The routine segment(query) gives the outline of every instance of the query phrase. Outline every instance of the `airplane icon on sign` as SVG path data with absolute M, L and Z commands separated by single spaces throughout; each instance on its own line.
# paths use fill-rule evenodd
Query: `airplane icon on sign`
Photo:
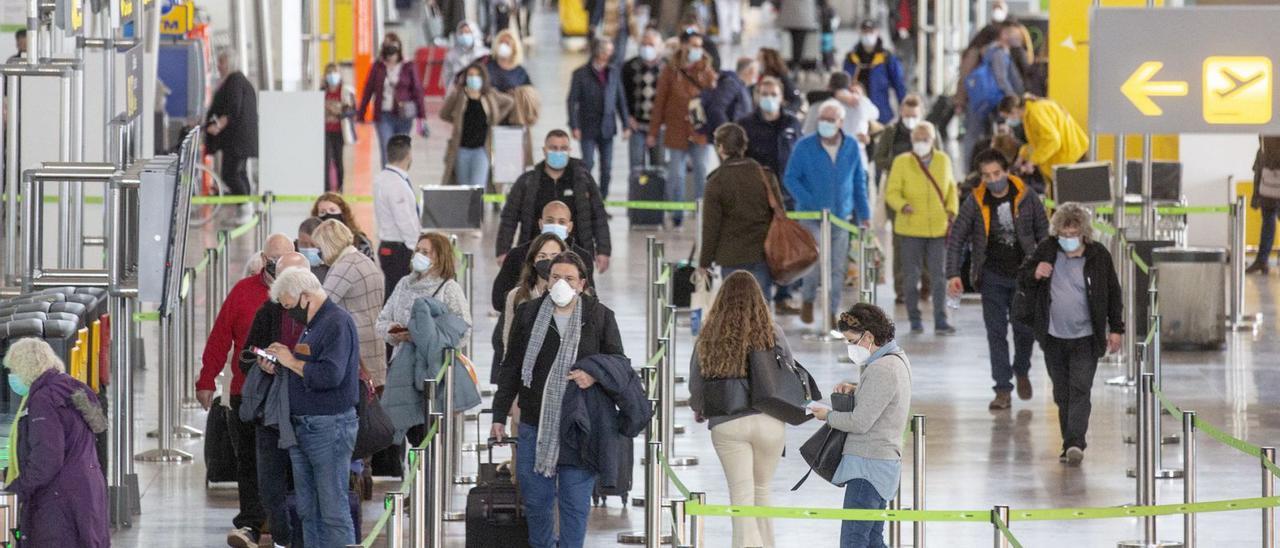
M 1221 98 L 1225 99 L 1241 91 L 1251 85 L 1264 79 L 1266 75 L 1265 71 L 1259 72 L 1248 78 L 1241 77 L 1229 69 L 1224 67 L 1220 70 L 1231 81 L 1232 87 L 1221 91 L 1216 92 Z

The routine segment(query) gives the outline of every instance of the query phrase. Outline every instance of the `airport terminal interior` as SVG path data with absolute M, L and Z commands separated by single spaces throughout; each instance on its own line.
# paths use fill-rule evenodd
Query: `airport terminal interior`
M 870 155 L 893 128 L 916 135 L 898 121 L 903 90 L 919 94 L 916 118 L 934 122 L 938 158 L 947 153 L 952 170 L 941 182 L 973 201 L 989 179 L 969 155 L 978 140 L 1012 141 L 1012 173 L 1054 180 L 1040 231 L 1077 201 L 1092 215 L 1091 236 L 1120 284 L 1087 277 L 1080 287 L 1089 300 L 1107 292 L 1130 332 L 1096 365 L 1084 457 L 1067 462 L 1054 387 L 1039 341 L 1031 357 L 1028 388 L 994 406 L 988 307 L 978 289 L 947 300 L 943 330 L 930 319 L 943 299 L 922 298 L 916 322 L 893 287 L 898 224 L 885 218 L 886 170 L 839 162 L 819 117 L 814 155 L 830 175 L 812 185 L 835 189 L 855 169 L 853 215 L 839 196 L 826 224 L 820 212 L 800 222 L 852 235 L 850 249 L 834 249 L 818 234 L 819 263 L 848 252 L 850 266 L 822 283 L 840 287 L 840 309 L 810 313 L 799 288 L 771 316 L 826 399 L 838 383 L 860 379 L 834 318 L 857 302 L 875 304 L 895 323 L 897 344 L 909 362 L 909 425 L 902 437 L 899 496 L 884 517 L 883 544 L 840 540 L 847 491 L 810 472 L 801 447 L 824 423 L 814 418 L 785 428 L 785 452 L 764 485 L 775 546 L 1220 546 L 1275 545 L 1274 446 L 1280 444 L 1279 285 L 1267 267 L 1261 226 L 1280 209 L 1280 157 L 1273 167 L 1262 135 L 1276 134 L 1267 32 L 1241 32 L 1212 46 L 1162 47 L 1162 41 L 1221 28 L 1219 19 L 1280 22 L 1277 9 L 1187 2 L 1125 9 L 1082 0 L 279 0 L 135 0 L 107 2 L 0 0 L 5 101 L 0 355 L 23 336 L 48 340 L 67 372 L 103 400 L 107 419 L 90 460 L 105 474 L 106 491 L 50 500 L 21 477 L 48 447 L 13 437 L 42 439 L 25 406 L 29 383 L 11 375 L 0 427 L 16 497 L 0 495 L 6 538 L 49 527 L 30 499 L 68 505 L 65 528 L 106 523 L 107 533 L 63 536 L 43 530 L 16 546 L 72 546 L 160 546 L 238 546 L 243 505 L 233 460 L 256 457 L 227 446 L 227 424 L 213 424 L 195 389 L 214 318 L 233 313 L 224 298 L 242 278 L 261 277 L 263 247 L 275 232 L 293 240 L 339 172 L 351 219 L 385 255 L 374 181 L 390 172 L 404 178 L 417 203 L 418 230 L 452 238 L 471 328 L 457 345 L 470 361 L 481 403 L 456 416 L 399 475 L 352 473 L 360 500 L 351 545 L 400 547 L 523 546 L 526 538 L 505 541 L 474 519 L 472 493 L 482 462 L 511 460 L 510 447 L 490 448 L 494 330 L 502 331 L 491 289 L 501 266 L 494 253 L 505 209 L 535 217 L 505 197 L 520 172 L 542 169 L 547 132 L 571 129 L 570 157 L 582 159 L 574 101 L 627 101 L 616 72 L 643 53 L 645 25 L 655 28 L 666 51 L 696 65 L 687 44 L 696 31 L 727 73 L 773 49 L 790 72 L 800 118 L 859 111 L 854 105 L 887 101 L 889 112 L 844 135 L 856 155 Z M 621 440 L 632 448 L 631 489 L 589 507 L 585 539 L 574 539 L 561 511 L 561 546 L 749 546 L 736 538 L 725 469 L 707 424 L 687 404 L 696 331 L 712 310 L 671 303 L 698 260 L 707 209 L 689 171 L 683 195 L 644 193 L 635 179 L 687 166 L 633 166 L 629 142 L 618 120 L 603 222 L 613 242 L 606 269 L 596 260 L 591 291 L 615 315 L 622 348 L 654 404 L 648 431 Z M 448 80 L 461 28 L 499 52 L 499 25 L 510 25 L 536 97 L 534 121 L 477 137 L 442 118 L 484 124 L 491 104 L 475 100 L 444 114 L 446 95 L 466 95 L 466 77 Z M 410 165 L 403 173 L 382 170 L 381 127 L 341 106 L 326 120 L 325 74 L 337 73 L 356 105 L 389 33 L 395 33 L 426 121 L 384 131 L 411 134 Z M 255 153 L 243 154 L 225 132 L 215 94 L 238 70 L 256 95 Z M 1045 131 L 1034 111 L 1048 103 L 1086 139 L 1071 159 L 1033 162 Z M 71 300 L 69 286 L 96 297 L 69 331 L 54 333 L 52 307 L 26 332 L 9 304 Z M 1000 106 L 978 115 L 972 74 L 1009 69 L 1020 77 Z M 606 69 L 574 72 L 592 63 L 593 35 L 618 46 Z M 907 195 L 938 208 L 928 176 L 903 152 L 921 190 Z M 226 179 L 228 157 L 246 158 L 247 193 Z M 880 39 L 877 59 L 858 69 L 856 47 L 868 36 Z M 965 216 L 962 204 L 939 222 L 938 249 Z M 273 524 L 263 517 L 244 538 L 271 548 Z M 828 74 L 851 71 L 829 106 Z M 415 104 L 393 84 L 375 100 Z M 232 359 L 217 379 L 219 397 L 229 398 Z M 1014 219 L 968 217 L 1013 234 Z M 484 170 L 479 188 L 460 182 L 474 175 L 477 151 Z M 671 498 L 651 513 L 630 499 Z M 733 195 L 754 181 L 718 179 Z M 650 442 L 659 442 L 660 463 L 649 462 Z M 1062 272 L 1070 252 L 1051 249 Z M 1125 52 L 1100 61 L 1103 44 Z M 1215 62 L 1230 81 L 1218 92 Z M 1122 15 L 1151 21 L 1126 28 Z M 988 46 L 970 46 L 989 27 Z M 969 91 L 967 112 L 954 96 Z M 712 168 L 723 162 L 703 147 Z M 796 9 L 814 20 L 796 24 Z

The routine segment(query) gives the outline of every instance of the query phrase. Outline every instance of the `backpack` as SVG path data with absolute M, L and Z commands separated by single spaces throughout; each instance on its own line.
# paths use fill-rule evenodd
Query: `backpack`
M 968 104 L 969 115 L 985 117 L 993 111 L 1004 97 L 1004 93 L 999 87 L 989 62 L 989 56 L 983 54 L 979 63 L 969 74 L 964 81 Z

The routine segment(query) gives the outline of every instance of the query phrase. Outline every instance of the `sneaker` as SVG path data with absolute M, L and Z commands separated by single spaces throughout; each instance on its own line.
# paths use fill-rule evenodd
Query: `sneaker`
M 1033 395 L 1033 389 L 1028 375 L 1018 375 L 1016 378 L 1016 387 L 1018 398 L 1025 401 L 1031 399 Z
M 948 324 L 943 324 L 935 326 L 935 335 L 954 335 L 957 331 L 954 327 Z
M 800 312 L 801 321 L 806 324 L 812 324 L 814 321 L 814 302 L 803 302 Z
M 1071 465 L 1079 465 L 1082 461 L 1084 457 L 1084 454 L 1081 448 L 1073 446 L 1068 448 L 1065 453 L 1066 462 Z
M 249 527 L 240 527 L 229 532 L 226 539 L 228 546 L 235 548 L 256 548 L 259 546 L 258 539 L 258 534 Z
M 1011 399 L 1009 391 L 997 391 L 994 398 L 989 404 L 989 410 L 1008 410 L 1011 406 Z
M 797 315 L 801 312 L 800 308 L 794 306 L 787 300 L 780 300 L 775 302 L 775 315 L 783 316 L 786 315 Z
M 920 334 L 924 332 L 924 328 L 922 323 L 918 321 L 912 321 L 910 327 L 910 332 L 913 334 Z

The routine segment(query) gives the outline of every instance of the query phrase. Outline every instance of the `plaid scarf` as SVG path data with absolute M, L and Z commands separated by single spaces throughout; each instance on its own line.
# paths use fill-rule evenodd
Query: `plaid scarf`
M 561 343 L 544 385 L 537 440 L 535 472 L 549 478 L 555 475 L 560 449 L 560 428 L 563 396 L 569 385 L 567 375 L 576 361 L 581 332 L 582 300 L 579 296 L 567 323 L 566 332 L 560 334 Z M 535 321 L 529 344 L 522 365 L 522 383 L 526 388 L 532 387 L 534 366 L 553 320 L 555 305 L 548 296 L 543 301 Z

